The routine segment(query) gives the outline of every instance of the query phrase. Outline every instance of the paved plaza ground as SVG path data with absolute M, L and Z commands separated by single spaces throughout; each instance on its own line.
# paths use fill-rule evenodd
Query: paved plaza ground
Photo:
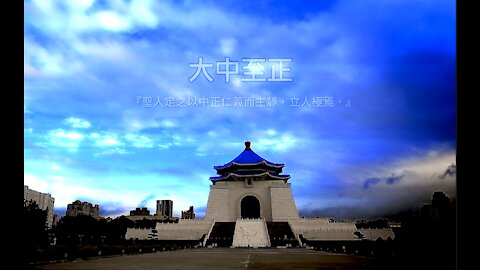
M 39 265 L 34 269 L 75 269 L 80 270 L 100 269 L 107 270 L 111 269 L 120 270 L 147 270 L 180 269 L 184 270 L 193 269 L 305 269 L 336 269 L 340 270 L 347 269 L 382 269 L 383 267 L 374 259 L 343 254 L 329 253 L 298 248 L 299 249 L 243 249 L 217 248 L 213 249 L 201 248 L 203 249 L 181 250 L 183 251 L 150 253 L 146 254 L 117 256 L 101 258 L 94 258 L 86 260 L 77 260 L 69 262 L 62 262 L 43 265 Z

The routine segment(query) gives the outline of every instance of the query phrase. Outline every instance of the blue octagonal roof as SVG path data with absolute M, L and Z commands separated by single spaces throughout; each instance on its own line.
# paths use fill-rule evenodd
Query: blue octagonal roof
M 244 151 L 237 156 L 236 158 L 229 162 L 223 165 L 219 166 L 214 166 L 215 169 L 220 169 L 228 167 L 232 165 L 232 164 L 245 165 L 253 165 L 258 164 L 264 162 L 268 165 L 275 167 L 282 167 L 285 165 L 283 164 L 279 164 L 271 162 L 261 157 L 252 150 L 251 150 L 250 146 L 250 142 L 246 141 L 248 142 L 245 142 L 246 147 Z

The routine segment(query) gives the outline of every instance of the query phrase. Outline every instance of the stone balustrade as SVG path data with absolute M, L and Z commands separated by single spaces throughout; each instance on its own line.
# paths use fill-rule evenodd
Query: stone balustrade
M 207 234 L 213 222 L 209 220 L 186 220 L 181 220 L 177 223 L 157 223 L 155 230 L 157 231 L 154 235 L 155 238 L 163 240 L 197 240 L 201 238 L 204 234 Z M 152 229 L 144 229 L 128 228 L 126 234 L 125 239 L 149 239 L 149 236 L 152 237 Z

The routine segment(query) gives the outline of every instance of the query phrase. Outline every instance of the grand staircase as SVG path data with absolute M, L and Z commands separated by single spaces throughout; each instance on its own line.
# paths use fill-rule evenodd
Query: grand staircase
M 265 219 L 237 219 L 234 232 L 232 246 L 235 247 L 269 247 L 271 246 L 266 224 Z

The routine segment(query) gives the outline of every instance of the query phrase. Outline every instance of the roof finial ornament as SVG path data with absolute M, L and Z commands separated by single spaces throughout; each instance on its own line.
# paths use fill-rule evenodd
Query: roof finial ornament
M 251 144 L 251 142 L 250 141 L 246 141 L 245 144 L 245 150 L 251 150 L 250 146 Z

